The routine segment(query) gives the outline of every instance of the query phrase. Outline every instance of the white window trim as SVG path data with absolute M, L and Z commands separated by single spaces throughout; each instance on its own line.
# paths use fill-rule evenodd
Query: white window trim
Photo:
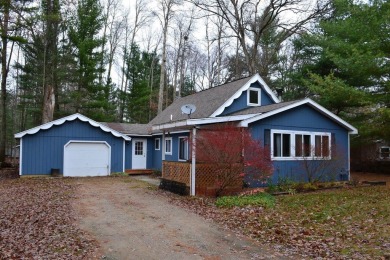
M 271 129 L 270 134 L 271 136 L 270 140 L 270 144 L 271 160 L 278 161 L 289 161 L 312 160 L 330 160 L 332 156 L 331 151 L 332 153 L 332 148 L 331 150 L 332 145 L 331 134 L 330 132 L 318 132 L 302 131 L 280 130 L 275 129 Z M 300 157 L 296 157 L 295 154 L 295 135 L 310 135 L 310 143 L 312 146 L 315 145 L 315 136 L 318 135 L 324 136 L 328 136 L 329 140 L 329 156 L 327 157 L 318 157 L 313 154 L 313 148 L 311 151 L 311 155 L 307 157 L 302 156 Z M 288 157 L 275 157 L 274 154 L 274 136 L 275 132 L 277 134 L 290 134 L 290 156 Z
M 165 140 L 165 154 L 170 155 L 172 155 L 172 144 L 173 140 L 172 142 L 172 137 L 166 137 Z M 170 144 L 169 149 L 170 147 L 170 152 L 167 152 L 167 146 L 166 144 L 167 140 L 170 140 Z
M 159 138 L 155 138 L 154 145 L 155 150 L 161 150 L 161 139 Z M 156 141 L 158 141 L 158 145 L 159 144 L 157 149 L 156 147 Z
M 185 157 L 189 158 L 189 153 L 188 149 L 189 151 L 188 147 L 189 149 L 188 137 L 186 136 L 181 136 L 179 137 L 178 138 L 178 161 L 187 161 L 188 159 L 187 160 L 181 159 L 180 158 L 180 139 L 187 139 L 187 147 L 186 152 L 185 150 L 186 155 Z
M 390 146 L 382 146 L 380 147 L 379 148 L 379 158 L 382 159 L 387 159 L 390 157 L 383 157 L 382 154 L 382 149 L 390 149 Z
M 261 89 L 257 88 L 248 88 L 247 93 L 247 105 L 250 106 L 261 106 Z M 258 95 L 258 103 L 250 103 L 250 91 L 256 91 Z

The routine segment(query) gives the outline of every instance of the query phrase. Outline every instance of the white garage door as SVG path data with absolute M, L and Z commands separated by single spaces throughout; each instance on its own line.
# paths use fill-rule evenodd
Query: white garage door
M 110 147 L 107 143 L 103 142 L 70 142 L 64 146 L 64 170 L 63 175 L 66 176 L 78 177 L 83 176 L 105 176 L 109 175 L 110 171 Z

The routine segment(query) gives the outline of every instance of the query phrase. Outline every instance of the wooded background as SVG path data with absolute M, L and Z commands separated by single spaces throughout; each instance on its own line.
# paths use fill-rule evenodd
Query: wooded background
M 0 0 L 1 66 L 1 106 L 0 163 L 4 158 L 16 144 L 12 134 L 76 112 L 81 113 L 95 120 L 137 123 L 146 123 L 177 98 L 237 79 L 259 73 L 274 91 L 282 95 L 284 101 L 309 97 L 315 100 L 359 129 L 359 135 L 352 138 L 354 143 L 370 142 L 377 139 L 390 140 L 389 82 L 390 64 L 390 6 L 389 1 L 314 0 L 132 0 L 128 3 L 117 0 Z

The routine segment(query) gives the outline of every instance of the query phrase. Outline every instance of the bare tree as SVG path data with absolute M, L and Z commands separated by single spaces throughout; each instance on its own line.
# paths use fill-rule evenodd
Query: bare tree
M 184 74 L 185 74 L 184 70 L 185 52 L 188 44 L 188 40 L 193 29 L 194 23 L 194 13 L 195 9 L 194 8 L 188 12 L 181 12 L 180 15 L 177 15 L 175 20 L 174 37 L 177 41 L 175 43 L 176 48 L 175 52 L 175 56 L 173 66 L 174 66 L 173 73 L 173 84 L 174 88 L 173 95 L 173 100 L 181 96 L 181 91 L 184 84 Z
M 253 74 L 259 71 L 259 67 L 263 60 L 258 59 L 259 48 L 262 39 L 266 32 L 274 27 L 278 30 L 279 35 L 278 40 L 279 45 L 311 21 L 324 13 L 328 7 L 328 3 L 322 4 L 319 0 L 314 6 L 307 1 L 301 0 L 271 0 L 267 2 L 260 0 L 188 0 L 196 6 L 212 15 L 220 17 L 231 31 L 231 36 L 236 37 L 241 48 L 249 73 Z M 281 20 L 282 15 L 296 18 Z
M 161 65 L 160 82 L 158 102 L 158 107 L 157 114 L 161 113 L 163 109 L 163 104 L 164 98 L 163 96 L 164 92 L 164 88 L 166 84 L 166 73 L 167 51 L 167 42 L 168 30 L 169 24 L 174 14 L 174 8 L 176 4 L 178 4 L 179 0 L 159 0 L 159 6 L 161 13 L 158 17 L 160 21 L 162 28 L 163 33 L 162 36 L 163 41 L 162 44 L 162 58 Z
M 0 163 L 4 161 L 6 153 L 7 133 L 7 94 L 7 80 L 13 55 L 13 50 L 16 43 L 23 41 L 22 37 L 19 35 L 21 26 L 25 26 L 25 20 L 22 14 L 24 14 L 26 5 L 27 7 L 31 1 L 17 1 L 5 0 L 0 2 L 0 40 L 1 70 L 0 113 L 1 114 L 0 119 L 1 124 L 0 133 Z
M 5 147 L 6 137 L 6 131 L 7 127 L 6 122 L 7 116 L 6 107 L 7 97 L 6 99 L 7 93 L 6 89 L 7 85 L 7 76 L 9 71 L 7 58 L 8 58 L 7 50 L 8 50 L 9 25 L 10 15 L 10 4 L 11 6 L 10 0 L 2 1 L 2 9 L 3 13 L 1 19 L 1 39 L 2 43 L 1 56 L 2 71 L 1 80 L 1 121 L 2 125 L 0 137 L 0 162 L 4 162 L 5 157 L 5 153 L 6 145 Z

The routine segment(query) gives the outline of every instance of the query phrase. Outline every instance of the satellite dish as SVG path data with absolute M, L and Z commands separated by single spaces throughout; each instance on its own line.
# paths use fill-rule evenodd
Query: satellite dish
M 192 104 L 185 104 L 187 105 L 183 105 L 181 108 L 181 110 L 183 114 L 187 114 L 189 118 L 190 116 L 190 115 L 196 111 L 196 106 Z

